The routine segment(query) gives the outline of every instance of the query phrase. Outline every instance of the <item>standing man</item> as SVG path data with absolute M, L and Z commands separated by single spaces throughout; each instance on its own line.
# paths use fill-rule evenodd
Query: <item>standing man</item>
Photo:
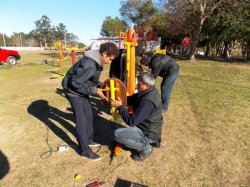
M 109 64 L 113 59 L 119 55 L 119 51 L 117 47 L 114 43 L 108 42 L 101 45 L 99 50 L 90 50 L 85 52 L 84 57 L 69 69 L 65 77 L 62 82 L 66 97 L 70 103 L 72 108 L 75 120 L 76 125 L 77 139 L 79 146 L 80 154 L 83 158 L 87 158 L 94 161 L 102 158 L 90 149 L 91 146 L 100 146 L 92 140 L 93 136 L 93 117 L 91 105 L 89 101 L 89 95 L 94 94 L 98 95 L 101 99 L 106 100 L 107 98 L 102 94 L 102 89 L 98 88 L 100 75 L 104 64 Z
M 179 73 L 179 67 L 177 63 L 170 57 L 166 55 L 160 54 L 154 54 L 152 57 L 152 54 L 148 54 L 143 57 L 141 64 L 146 65 L 151 69 L 152 74 L 153 74 L 155 79 L 159 76 L 163 78 L 162 82 L 161 83 L 161 88 L 162 110 L 163 113 L 168 111 L 169 106 L 169 102 L 172 89 Z
M 162 110 L 161 98 L 157 90 L 154 85 L 154 78 L 152 74 L 148 72 L 143 72 L 137 77 L 138 83 L 137 85 L 138 93 L 132 95 L 128 97 L 128 105 L 132 106 L 133 113 L 129 113 L 126 107 L 122 105 L 120 99 L 111 101 L 112 106 L 116 106 L 120 115 L 125 122 L 129 127 L 116 129 L 114 133 L 115 139 L 116 141 L 125 146 L 136 151 L 131 156 L 133 160 L 138 161 L 142 161 L 149 156 L 152 152 L 152 145 L 155 145 L 156 147 L 160 147 L 161 136 L 162 132 L 163 117 L 161 112 Z

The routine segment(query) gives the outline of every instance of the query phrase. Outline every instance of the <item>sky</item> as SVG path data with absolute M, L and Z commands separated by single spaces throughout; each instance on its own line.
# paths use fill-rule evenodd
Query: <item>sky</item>
M 44 14 L 50 19 L 51 25 L 58 26 L 60 22 L 65 25 L 68 32 L 77 35 L 81 42 L 86 43 L 84 44 L 89 45 L 92 37 L 96 37 L 100 35 L 101 26 L 106 17 L 108 16 L 121 18 L 119 11 L 120 6 L 121 8 L 120 0 L 53 0 L 0 0 L 0 33 L 4 33 L 8 36 L 10 36 L 15 32 L 23 32 L 27 34 L 35 28 L 35 21 L 40 20 Z

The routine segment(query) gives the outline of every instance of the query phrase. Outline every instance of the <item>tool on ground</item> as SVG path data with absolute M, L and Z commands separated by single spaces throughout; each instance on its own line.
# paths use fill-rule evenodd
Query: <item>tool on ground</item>
M 65 145 L 57 147 L 57 149 L 59 152 L 68 151 L 69 147 L 68 145 Z
M 122 145 L 121 144 L 117 144 L 114 149 L 114 151 L 112 155 L 111 154 L 111 158 L 109 164 L 110 166 L 112 162 L 119 153 L 121 151 L 122 147 Z
M 76 174 L 74 178 L 76 181 L 80 181 L 82 178 L 83 177 L 79 174 Z
M 86 185 L 86 187 L 99 187 L 104 184 L 106 183 L 104 181 L 98 182 L 100 181 L 96 181 L 92 183 Z
M 147 186 L 142 184 L 136 183 L 129 181 L 123 179 L 117 178 L 116 182 L 114 186 L 115 187 L 122 187 L 120 186 L 125 187 L 149 187 Z

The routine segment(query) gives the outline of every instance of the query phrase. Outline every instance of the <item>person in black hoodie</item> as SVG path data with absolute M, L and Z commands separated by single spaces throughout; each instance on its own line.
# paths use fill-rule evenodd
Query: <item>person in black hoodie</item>
M 120 49 L 119 52 L 120 52 L 118 57 L 115 58 L 111 63 L 109 73 L 109 77 L 112 78 L 116 78 L 121 80 L 125 85 L 127 84 L 126 67 L 126 49 Z
M 132 106 L 133 112 L 129 113 L 126 107 L 122 105 L 121 101 L 120 99 L 111 101 L 112 106 L 117 107 L 117 111 L 124 121 L 129 127 L 116 129 L 114 133 L 115 140 L 121 144 L 135 151 L 131 156 L 133 160 L 138 161 L 142 161 L 149 156 L 152 152 L 152 145 L 156 145 L 156 147 L 160 147 L 163 119 L 162 112 L 162 105 L 160 96 L 157 90 L 154 85 L 155 84 L 154 79 L 152 74 L 148 72 L 143 72 L 137 77 L 138 83 L 137 85 L 138 93 L 134 94 L 131 96 L 127 97 L 128 105 Z
M 162 54 L 156 54 L 148 53 L 142 58 L 141 63 L 142 65 L 146 65 L 151 69 L 151 73 L 153 74 L 155 79 L 159 76 L 163 78 L 161 84 L 161 91 L 162 107 L 163 107 L 162 111 L 163 113 L 168 111 L 171 92 L 179 73 L 179 66 L 170 56 Z
M 100 50 L 92 50 L 86 51 L 83 58 L 81 59 L 70 68 L 62 81 L 62 86 L 64 89 L 66 98 L 67 98 L 71 105 L 76 124 L 77 140 L 79 145 L 80 151 L 81 156 L 89 159 L 94 161 L 102 158 L 92 151 L 90 147 L 93 146 L 100 146 L 92 140 L 93 136 L 93 117 L 91 105 L 89 101 L 89 95 L 94 94 L 98 95 L 102 100 L 108 100 L 102 93 L 103 90 L 97 87 L 102 84 L 99 81 L 100 75 L 103 68 L 103 64 L 111 63 L 112 60 L 119 55 L 119 51 L 117 47 L 114 43 L 109 42 L 100 45 Z

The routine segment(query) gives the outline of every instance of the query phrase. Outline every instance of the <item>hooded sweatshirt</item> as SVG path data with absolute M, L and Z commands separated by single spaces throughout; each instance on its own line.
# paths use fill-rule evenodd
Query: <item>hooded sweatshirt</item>
M 65 92 L 72 95 L 79 96 L 87 97 L 91 94 L 95 94 L 97 90 L 97 85 L 101 84 L 100 83 L 99 80 L 101 72 L 103 69 L 103 62 L 100 60 L 102 59 L 100 54 L 98 50 L 89 50 L 91 51 L 86 51 L 83 58 L 81 59 L 69 69 L 64 78 L 62 81 L 62 87 L 64 88 Z
M 97 64 L 99 64 L 100 67 L 103 67 L 103 64 L 101 58 L 100 52 L 97 50 L 89 50 L 84 53 L 85 56 L 90 58 L 94 60 Z

